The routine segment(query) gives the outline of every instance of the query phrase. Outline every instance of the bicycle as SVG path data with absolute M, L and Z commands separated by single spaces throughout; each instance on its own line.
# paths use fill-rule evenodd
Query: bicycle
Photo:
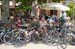
M 14 31 L 13 33 L 13 29 L 12 31 L 8 32 L 7 31 L 3 38 L 4 42 L 7 44 L 11 44 L 12 39 Z
M 0 41 L 3 43 L 4 42 L 3 37 L 5 34 L 5 30 L 0 30 Z
M 69 26 L 72 28 L 68 29 L 69 34 L 68 32 L 67 36 L 67 40 L 68 44 L 74 45 L 75 43 L 75 31 L 74 30 L 75 26 Z
M 50 30 L 49 28 L 46 32 L 45 30 L 43 34 L 42 33 L 43 37 L 42 35 L 42 41 L 47 44 L 52 46 L 56 46 L 57 45 L 57 41 L 56 41 L 58 38 L 58 32 L 56 31 L 52 28 Z M 56 43 L 56 44 L 55 45 L 55 43 Z

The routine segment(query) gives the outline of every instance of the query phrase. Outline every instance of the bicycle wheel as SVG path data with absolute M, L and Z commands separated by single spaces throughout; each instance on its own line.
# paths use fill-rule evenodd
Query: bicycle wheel
M 11 43 L 13 39 L 13 32 L 8 32 L 4 35 L 3 39 L 6 44 L 11 44 Z
M 62 43 L 63 44 L 67 44 L 67 38 L 66 40 L 67 34 L 67 32 L 62 30 L 63 31 L 59 32 L 59 44 Z
M 65 37 L 61 37 L 59 40 L 57 47 L 59 49 L 66 49 L 67 47 L 67 42 L 66 35 Z
M 72 33 L 69 33 L 69 35 L 68 33 L 66 37 L 68 44 L 75 45 L 75 35 Z
M 51 45 L 52 46 L 53 39 L 52 41 L 53 38 L 50 36 L 45 35 L 42 39 L 42 41 L 48 45 Z
M 3 37 L 5 33 L 6 32 L 0 32 L 0 41 L 3 42 L 5 41 L 3 41 Z
M 0 39 L 0 43 L 2 43 L 3 42 L 2 37 L 1 35 Z
M 52 35 L 51 34 L 52 40 L 52 42 L 54 46 L 57 46 L 59 42 L 59 35 L 57 31 L 54 31 Z
M 31 37 L 30 36 L 26 36 L 25 33 L 20 33 L 18 37 L 19 41 L 22 43 L 28 43 L 31 39 Z
M 51 34 L 44 34 L 42 39 L 44 43 L 45 43 L 51 46 L 56 46 L 58 44 L 56 43 L 55 42 L 55 37 L 53 33 L 49 33 Z

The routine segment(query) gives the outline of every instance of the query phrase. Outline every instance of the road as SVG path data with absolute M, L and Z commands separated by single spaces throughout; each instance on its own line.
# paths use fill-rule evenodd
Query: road
M 57 46 L 51 46 L 41 43 L 36 44 L 34 43 L 29 43 L 29 44 L 21 46 L 17 46 L 11 45 L 2 44 L 0 45 L 0 49 L 58 49 Z M 75 46 L 74 45 L 72 46 L 73 45 L 68 45 L 66 49 L 75 49 Z M 61 47 L 60 49 L 62 49 Z

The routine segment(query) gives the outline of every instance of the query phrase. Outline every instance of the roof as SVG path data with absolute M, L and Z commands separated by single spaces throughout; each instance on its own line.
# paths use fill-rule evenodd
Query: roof
M 41 9 L 52 10 L 60 10 L 65 11 L 70 10 L 70 8 L 60 3 L 45 3 L 41 5 Z

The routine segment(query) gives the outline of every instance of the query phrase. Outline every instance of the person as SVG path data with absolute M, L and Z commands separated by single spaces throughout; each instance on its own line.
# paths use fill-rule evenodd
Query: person
M 54 22 L 54 26 L 58 27 L 59 25 L 59 20 L 58 16 L 54 15 L 53 14 L 52 18 Z
M 39 21 L 40 25 L 40 27 L 44 27 L 42 26 L 47 25 L 47 22 L 44 17 L 41 17 Z
M 60 20 L 61 24 L 63 25 L 65 22 L 67 15 L 65 11 L 62 11 L 62 14 L 59 20 Z
M 67 27 L 73 26 L 73 25 L 70 21 L 70 17 L 66 17 L 66 22 L 65 20 L 64 26 Z
M 59 21 L 62 23 L 59 25 L 63 25 L 65 22 L 65 20 L 63 16 L 62 15 L 59 19 Z
M 21 19 L 19 17 L 17 20 L 17 26 L 20 27 L 21 27 L 22 23 Z
M 53 26 L 54 21 L 52 16 L 48 16 L 50 17 L 47 19 L 48 24 L 51 26 Z
M 35 16 L 34 18 L 33 16 L 32 21 L 30 24 L 31 27 L 38 26 L 39 26 L 39 22 L 37 18 Z
M 53 17 L 54 22 L 58 22 L 59 20 L 59 18 L 55 15 L 51 16 Z
M 45 15 L 45 20 L 48 20 L 49 16 L 47 15 Z
M 24 25 L 26 23 L 23 17 L 22 19 L 22 24 Z
M 15 19 L 14 20 L 14 16 L 10 16 L 9 18 L 9 22 L 12 24 L 13 24 Z
M 65 11 L 62 11 L 62 15 L 65 20 L 67 16 L 67 15 Z
M 22 24 L 22 20 L 18 17 L 16 17 L 16 19 L 15 23 L 12 24 L 15 24 L 19 27 L 21 27 Z

